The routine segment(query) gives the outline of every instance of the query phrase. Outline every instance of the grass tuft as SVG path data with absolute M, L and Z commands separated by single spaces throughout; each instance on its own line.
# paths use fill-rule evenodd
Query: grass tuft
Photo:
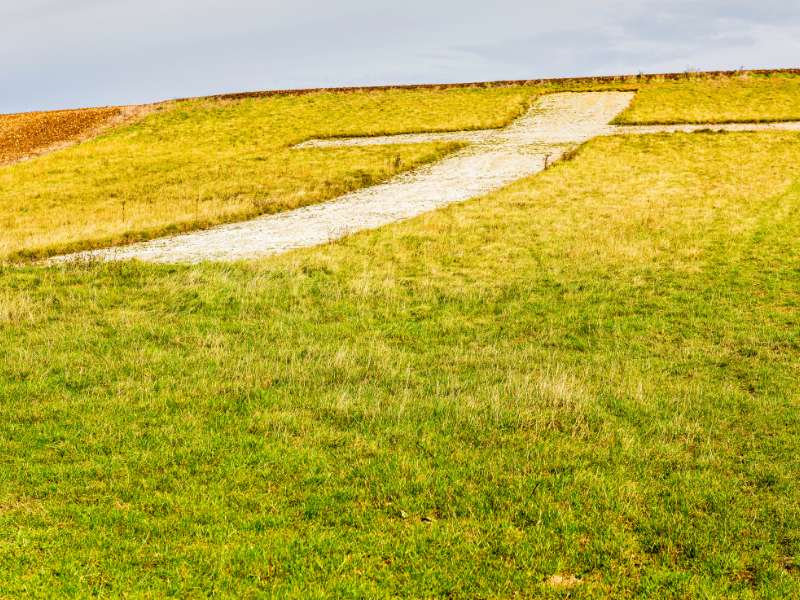
M 38 313 L 38 309 L 34 302 L 28 297 L 23 295 L 15 294 L 5 291 L 0 291 L 0 326 L 17 326 L 24 325 L 33 321 Z

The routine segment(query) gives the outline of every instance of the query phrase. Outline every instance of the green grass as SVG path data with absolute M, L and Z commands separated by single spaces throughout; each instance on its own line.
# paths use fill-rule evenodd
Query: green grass
M 482 597 L 795 597 L 800 595 L 800 320 L 800 136 L 762 133 L 611 138 L 592 141 L 572 160 L 490 196 L 319 248 L 252 263 L 169 268 L 134 264 L 4 268 L 0 273 L 0 596 L 99 596 Z

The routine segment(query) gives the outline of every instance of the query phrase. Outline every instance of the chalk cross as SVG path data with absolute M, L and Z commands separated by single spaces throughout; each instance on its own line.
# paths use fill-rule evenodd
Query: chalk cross
M 545 169 L 579 144 L 597 136 L 663 132 L 788 130 L 800 132 L 800 122 L 763 124 L 745 123 L 712 125 L 616 126 L 610 124 L 632 101 L 634 92 L 550 93 L 539 99 L 526 114 L 504 129 L 445 133 L 429 133 L 327 140 L 311 140 L 299 145 L 298 149 L 419 143 L 435 141 L 461 141 L 470 143 L 467 147 L 436 163 L 398 176 L 388 182 L 353 192 L 331 201 L 244 222 L 118 248 L 86 252 L 57 259 L 96 258 L 103 260 L 137 259 L 165 263 L 238 260 L 282 253 L 294 249 L 319 245 L 361 230 L 373 229 L 488 193 Z

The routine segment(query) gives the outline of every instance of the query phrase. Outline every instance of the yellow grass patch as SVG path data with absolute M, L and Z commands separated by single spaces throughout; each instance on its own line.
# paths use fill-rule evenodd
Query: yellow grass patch
M 721 77 L 717 78 L 699 77 L 676 81 L 655 81 L 643 85 L 629 110 L 618 118 L 618 123 L 633 124 L 711 123 L 738 122 L 762 122 L 800 120 L 800 76 L 775 74 L 770 76 Z
M 678 81 L 632 79 L 621 84 L 593 83 L 436 90 L 399 90 L 317 94 L 236 100 L 194 100 L 165 104 L 140 123 L 122 127 L 75 147 L 22 164 L 0 168 L 0 260 L 33 257 L 127 243 L 314 204 L 378 182 L 454 151 L 455 145 L 433 145 L 293 150 L 292 145 L 313 138 L 495 128 L 504 126 L 524 112 L 537 95 L 553 91 L 622 88 L 640 90 L 631 108 L 619 118 L 622 123 L 706 122 L 800 119 L 800 77 L 786 75 L 750 76 L 738 78 L 693 77 Z M 0 140 L 37 138 L 38 145 L 79 133 L 117 108 L 0 117 Z M 649 180 L 642 193 L 654 200 L 638 205 L 641 224 L 656 227 L 660 223 L 658 193 L 667 182 Z M 626 243 L 610 253 L 631 258 L 660 250 L 652 245 Z M 614 206 L 608 206 L 596 217 L 602 222 L 614 216 Z M 601 167 L 593 172 L 598 181 L 608 180 Z M 687 244 L 679 252 L 687 256 L 698 250 Z M 713 171 L 707 168 L 702 176 L 714 181 Z M 16 155 L 27 152 L 18 140 Z
M 380 181 L 425 162 L 436 160 L 459 147 L 455 144 L 429 144 L 385 147 L 295 150 L 292 146 L 305 139 L 338 135 L 369 135 L 425 130 L 477 129 L 503 126 L 528 108 L 533 90 L 505 88 L 493 90 L 401 91 L 341 94 L 323 93 L 305 96 L 227 101 L 195 100 L 168 105 L 142 121 L 63 152 L 0 170 L 0 259 L 15 256 L 42 256 L 58 252 L 134 241 L 313 204 Z
M 0 326 L 7 325 L 18 325 L 33 320 L 37 312 L 37 308 L 33 301 L 25 295 L 3 291 L 0 291 Z

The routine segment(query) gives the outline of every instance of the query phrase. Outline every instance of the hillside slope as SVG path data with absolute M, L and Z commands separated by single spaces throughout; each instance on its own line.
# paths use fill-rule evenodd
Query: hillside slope
M 320 202 L 380 181 L 456 150 L 456 146 L 436 146 L 292 151 L 289 146 L 312 137 L 388 134 L 425 131 L 447 131 L 502 127 L 520 115 L 539 94 L 563 90 L 634 89 L 639 91 L 632 108 L 618 119 L 619 123 L 640 124 L 681 121 L 690 122 L 800 120 L 800 77 L 789 74 L 724 77 L 691 76 L 683 79 L 631 79 L 621 82 L 556 82 L 495 87 L 328 92 L 233 99 L 219 98 L 179 101 L 148 108 L 155 113 L 78 145 L 23 164 L 0 167 L 0 259 L 39 257 L 83 249 L 110 246 L 236 221 Z M 14 137 L 45 145 L 54 143 L 54 131 L 65 138 L 75 137 L 106 119 L 120 119 L 113 109 L 0 117 L 0 145 Z M 28 123 L 13 134 L 3 133 L 3 123 Z M 29 145 L 15 151 L 31 152 Z M 37 134 L 26 135 L 26 126 Z
M 598 137 L 568 160 L 488 196 L 319 247 L 252 262 L 187 266 L 139 264 L 0 265 L 0 597 L 389 597 L 792 598 L 800 593 L 800 133 L 713 133 Z M 193 111 L 155 115 L 169 123 L 196 123 Z M 660 114 L 698 114 L 694 106 L 662 106 Z M 214 109 L 260 111 L 259 99 Z M 318 123 L 281 138 L 296 140 L 326 124 Z M 514 98 L 506 98 L 495 117 L 516 111 Z M 712 102 L 727 106 L 732 87 Z

